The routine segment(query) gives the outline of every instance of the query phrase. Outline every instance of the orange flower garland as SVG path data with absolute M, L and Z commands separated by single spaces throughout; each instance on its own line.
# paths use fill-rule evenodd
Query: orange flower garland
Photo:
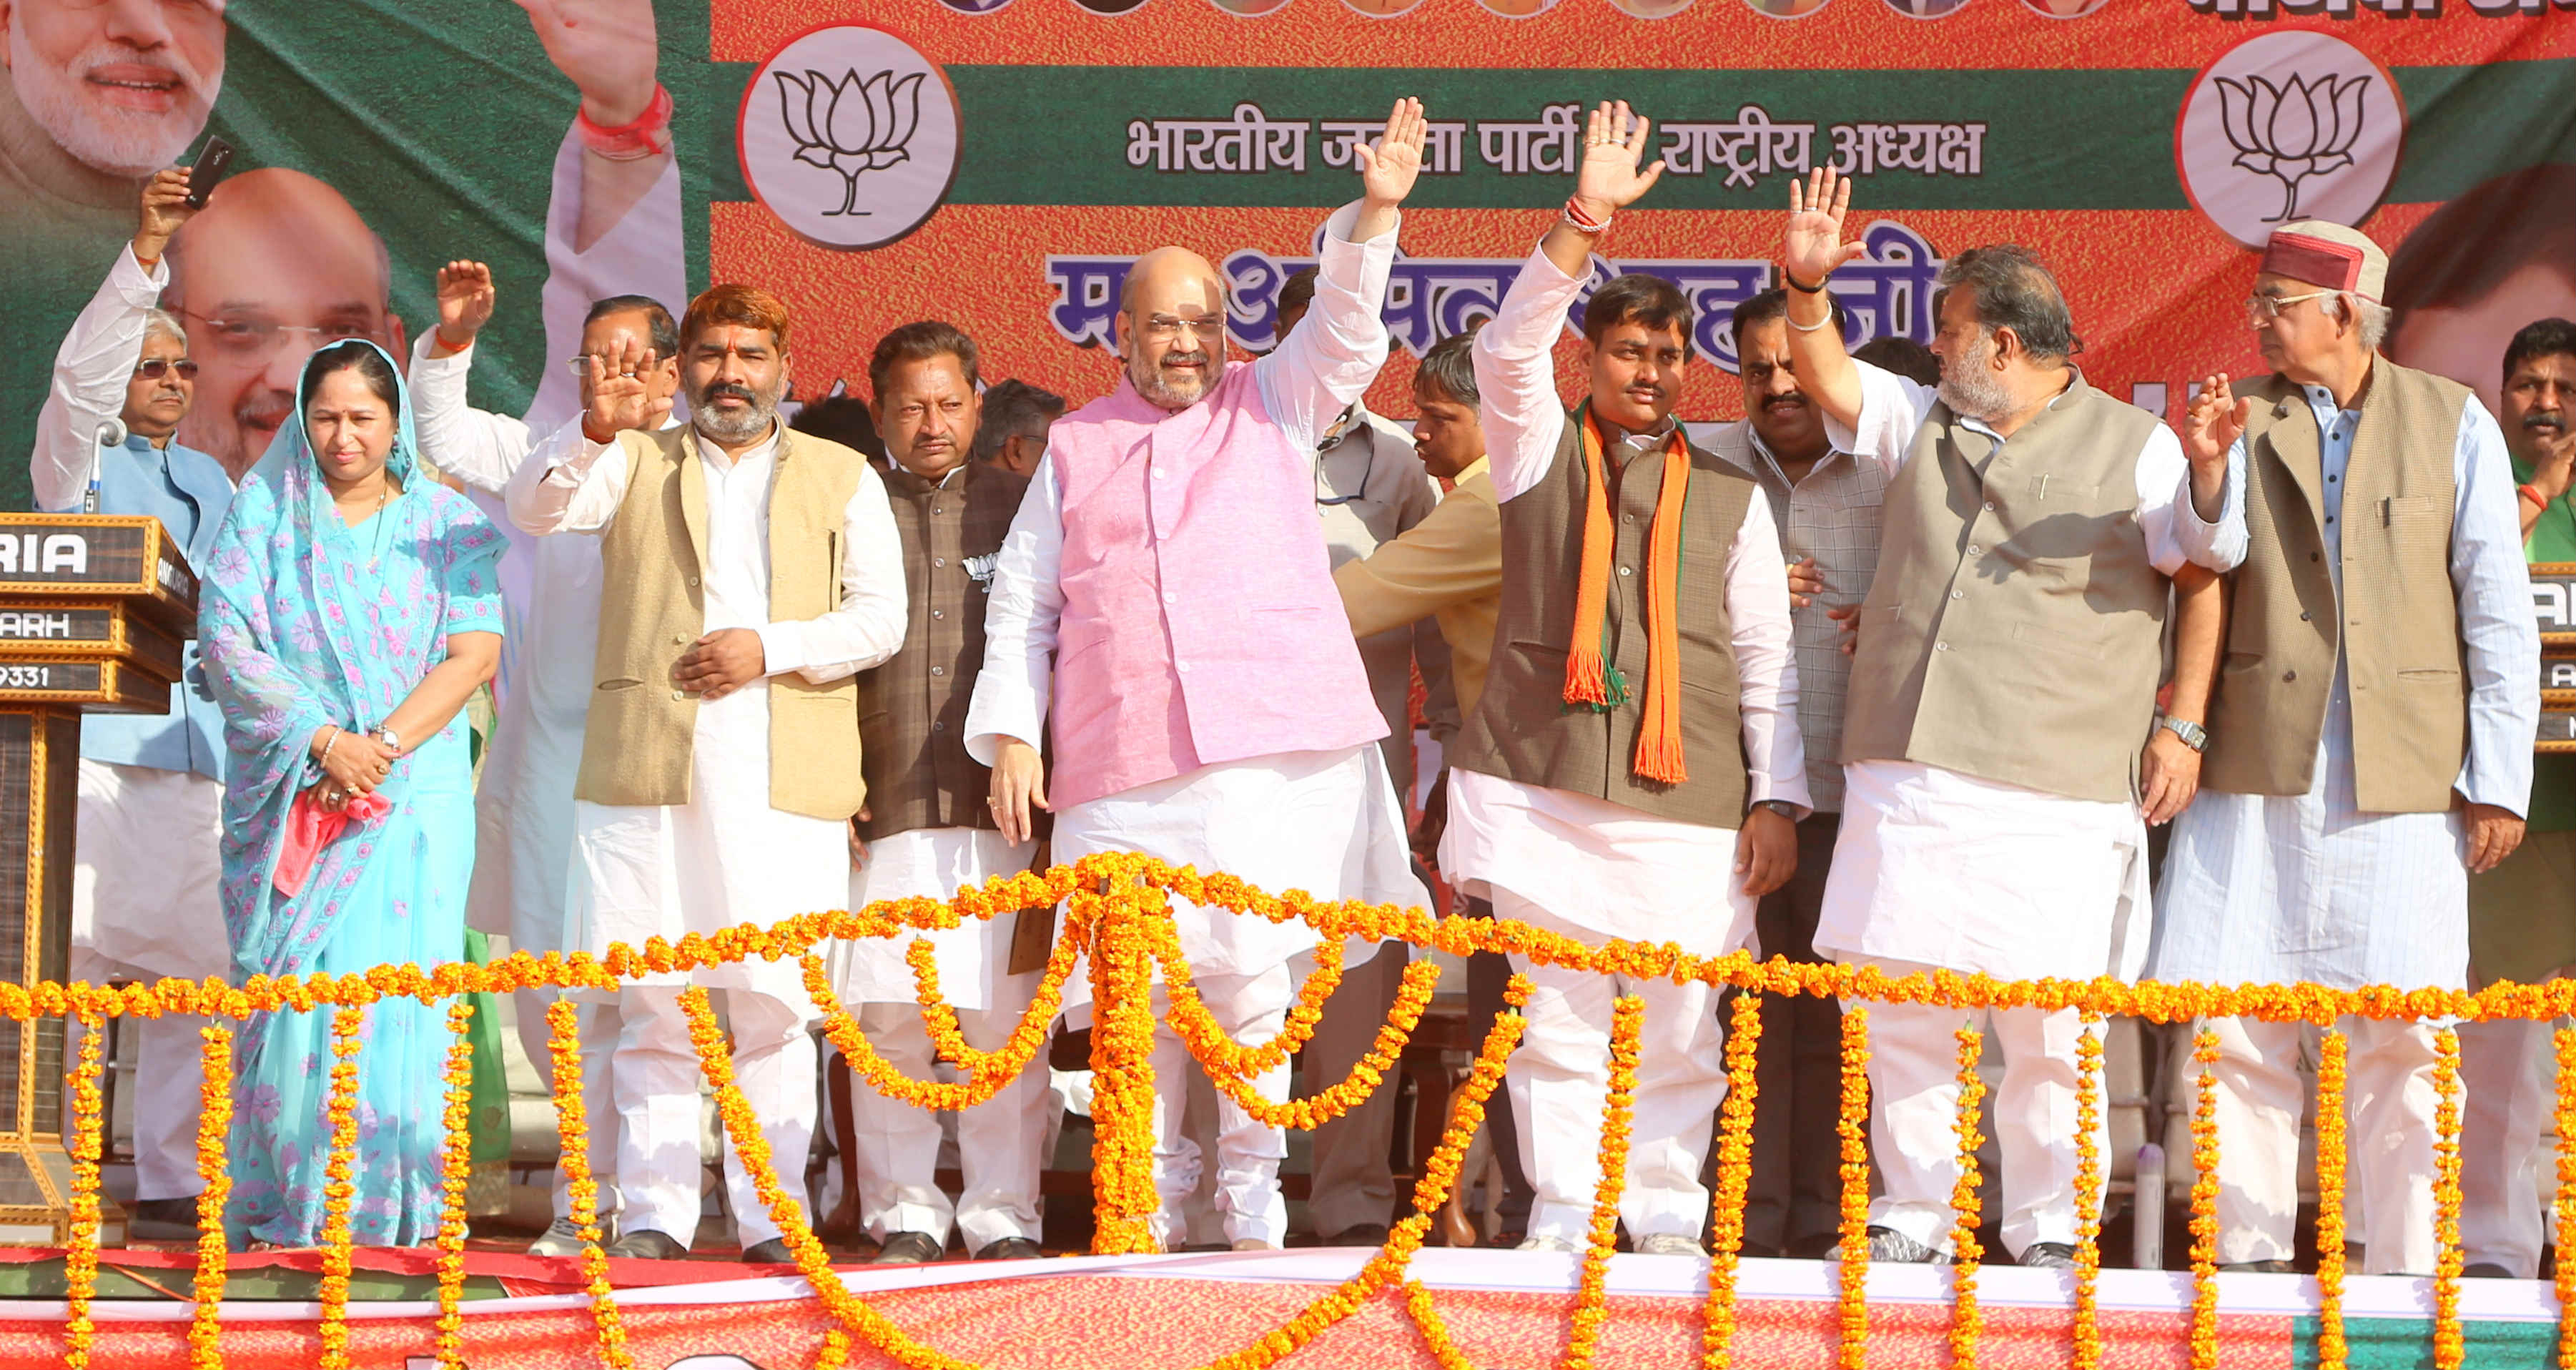
M 1599 1175 L 1566 1350 L 1560 1363 L 1564 1370 L 1582 1370 L 1590 1365 L 1606 1316 L 1606 1269 L 1614 1250 L 1629 1147 L 1636 1074 L 1640 1057 L 1644 999 L 1633 994 L 1615 998 L 1609 1044 L 1610 1059 L 1599 1149 Z
M 597 1219 L 597 1185 L 588 1164 L 588 1127 L 581 1097 L 582 1067 L 579 1050 L 577 1004 L 560 997 L 546 1007 L 550 1058 L 561 1153 L 559 1158 L 567 1188 L 569 1219 L 579 1230 L 586 1283 L 602 1359 L 613 1370 L 635 1370 L 610 1282 Z
M 469 1035 L 474 1008 L 470 998 L 458 998 L 449 1008 L 448 1023 L 453 1039 L 445 1074 L 441 1189 L 443 1202 L 436 1246 L 439 1315 L 436 1320 L 435 1358 L 442 1370 L 459 1370 L 463 1367 L 460 1304 L 464 1274 L 464 1243 L 468 1230 L 466 1195 L 471 1169 L 471 1085 L 474 1049 Z
M 2558 1251 L 2576 1253 L 2576 1141 L 2576 1092 L 2576 1028 L 2560 1027 L 2554 1033 L 2556 1065 L 2554 1131 L 2559 1141 L 2555 1202 L 2555 1240 Z M 2576 1365 L 2576 1259 L 2557 1261 L 2554 1276 L 2555 1293 L 2560 1306 L 2559 1365 Z
M 198 1197 L 198 1260 L 192 1285 L 196 1303 L 188 1334 L 191 1370 L 222 1370 L 219 1312 L 228 1277 L 228 1254 L 223 1221 L 231 1183 L 225 1157 L 230 1124 L 232 1068 L 232 1028 L 219 1019 L 202 1028 L 201 1107 L 197 1141 L 198 1173 L 204 1185 Z
M 330 1027 L 334 1060 L 325 1111 L 330 1131 L 323 1189 L 322 1258 L 319 1364 L 326 1370 L 347 1370 L 347 1309 L 352 1267 L 350 1211 L 355 1189 L 352 1179 L 359 1138 L 355 1109 L 358 1081 L 357 1057 L 361 1048 L 366 1006 L 349 1003 L 334 1010 Z
M 70 1232 L 65 1264 L 67 1306 L 65 1367 L 82 1370 L 89 1365 L 94 1332 L 90 1309 L 96 1286 L 101 1217 L 99 1194 L 102 1115 L 100 1083 L 103 1031 L 97 1017 L 84 1014 L 77 1019 L 83 1032 L 72 1083 L 74 1128 L 71 1149 Z
M 1120 898 L 1106 906 L 1094 930 L 1094 1028 L 1092 1036 L 1095 1213 L 1094 1254 L 1122 1254 L 1158 1251 L 1157 1223 L 1161 1206 L 1153 1160 L 1154 1071 L 1151 1056 L 1154 1023 L 1151 1005 L 1150 943 L 1122 883 Z
M 2316 1080 L 2316 1181 L 2319 1197 L 2317 1230 L 2319 1304 L 2318 1370 L 2345 1370 L 2349 1356 L 2343 1314 L 2346 1226 L 2345 1206 L 2348 1129 L 2345 1107 L 2349 1043 L 2347 1035 L 2329 1025 L 2322 1037 Z
M 1427 1288 L 1415 1280 L 1407 1279 L 1403 1284 L 1407 1312 L 1423 1336 L 1427 1347 L 1443 1370 L 1473 1370 L 1472 1365 L 1451 1339 Z
M 1193 1049 L 1211 1073 L 1243 1078 L 1257 1077 L 1287 1063 L 1308 1042 L 1319 1023 L 1326 1002 L 1342 980 L 1346 948 L 1342 938 L 1320 938 L 1312 952 L 1315 964 L 1301 985 L 1279 1034 L 1257 1047 L 1242 1047 L 1216 1027 L 1195 987 L 1195 982 L 1161 891 L 1147 891 L 1148 902 L 1138 910 L 1154 954 L 1162 970 L 1170 1021 L 1175 1030 L 1196 1035 Z
M 1731 1365 L 1732 1341 L 1736 1326 L 1736 1283 L 1744 1229 L 1744 1213 L 1750 1178 L 1751 1126 L 1757 1094 L 1757 1051 L 1761 1030 L 1761 995 L 1744 991 L 1735 995 L 1725 1047 L 1728 1088 L 1720 1109 L 1717 1180 L 1712 1197 L 1712 1251 L 1708 1294 L 1704 1305 L 1703 1366 L 1706 1370 L 1726 1370 Z
M 1953 1315 L 1949 1338 L 1953 1364 L 1959 1370 L 1976 1370 L 1982 1330 L 1982 1316 L 1975 1289 L 1983 1251 L 1977 1234 L 1980 1217 L 1982 1176 L 1978 1157 L 1985 1086 L 1979 1069 L 1983 1034 L 1972 1021 L 1956 1030 L 1959 1095 L 1955 1127 L 1958 1139 L 1958 1172 L 1953 1191 L 1954 1228 Z
M 2191 1263 L 2193 1288 L 2190 1352 L 2192 1370 L 2217 1370 L 2218 1293 L 2216 1275 L 2218 1226 L 2216 1216 L 2218 1150 L 2215 1067 L 2220 1057 L 2217 1033 L 2203 1026 L 2196 1035 L 2193 1061 L 2198 1065 L 2196 1109 L 2191 1124 L 2195 1177 L 2190 1192 Z
M 1865 1068 L 1869 1057 L 1867 1008 L 1856 1005 L 1845 1008 L 1841 1022 L 1841 1108 L 1837 1129 L 1841 1145 L 1841 1215 L 1839 1241 L 1839 1364 L 1842 1370 L 1862 1370 L 1866 1363 L 1868 1330 L 1866 1283 L 1869 1264 L 1867 1121 L 1869 1117 L 1869 1086 Z
M 2462 1199 L 2460 1135 L 2462 1122 L 2460 1056 L 2456 1030 L 2445 1026 L 2435 1034 L 2436 1055 L 2434 1077 L 2437 1102 L 2435 1123 L 2437 1256 L 2434 1290 L 2435 1318 L 2433 1342 L 2435 1370 L 2460 1370 L 2465 1357 L 2465 1337 L 2458 1310 L 2463 1263 L 2460 1228 Z
M 2076 1103 L 2077 1155 L 2075 1198 L 2077 1213 L 2077 1240 L 2075 1244 L 2073 1342 L 2075 1370 L 2098 1370 L 2103 1355 L 2098 1310 L 2103 1168 L 2098 1135 L 2102 1122 L 2103 1055 L 2101 1018 L 2088 1013 L 2081 1016 L 2076 1054 L 2078 1079 Z

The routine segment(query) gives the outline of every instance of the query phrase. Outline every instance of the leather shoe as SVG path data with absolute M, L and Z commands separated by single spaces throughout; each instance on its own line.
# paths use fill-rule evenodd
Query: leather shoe
M 687 1259 L 688 1249 L 668 1234 L 652 1229 L 639 1229 L 621 1235 L 603 1248 L 605 1255 L 613 1258 L 665 1260 Z
M 2073 1244 L 2049 1241 L 2032 1242 L 2018 1257 L 2018 1264 L 2026 1268 L 2073 1269 L 2077 1263 Z
M 2222 1273 L 2265 1273 L 2288 1274 L 2297 1273 L 2294 1264 L 2286 1259 L 2272 1258 L 2245 1262 L 2221 1264 L 2218 1268 Z
M 891 1234 L 885 1239 L 877 1256 L 873 1258 L 871 1264 L 894 1265 L 908 1265 L 938 1261 L 944 1254 L 944 1247 L 927 1233 L 905 1231 Z
M 1040 1257 L 1044 1254 L 1038 1242 L 1022 1237 L 1010 1237 L 996 1240 L 974 1253 L 973 1259 L 980 1261 L 1032 1259 Z
M 793 1264 L 795 1260 L 788 1244 L 783 1237 L 775 1237 L 755 1244 L 741 1251 L 740 1260 L 746 1264 Z
M 2487 1262 L 2479 1262 L 2466 1265 L 2463 1270 L 2463 1276 L 2467 1278 L 2492 1279 L 2510 1279 L 2515 1278 L 2512 1271 L 2499 1264 Z
M 193 1241 L 199 1237 L 198 1202 L 195 1198 L 163 1198 L 137 1201 L 128 1207 L 128 1234 L 131 1239 L 159 1241 Z

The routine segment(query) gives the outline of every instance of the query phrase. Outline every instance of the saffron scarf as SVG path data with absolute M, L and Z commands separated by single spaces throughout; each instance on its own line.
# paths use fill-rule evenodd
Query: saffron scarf
M 1690 464 L 1679 426 L 1664 441 L 1659 487 L 1649 532 L 1644 602 L 1648 644 L 1643 720 L 1631 769 L 1638 778 L 1677 785 L 1688 780 L 1680 726 L 1677 597 L 1682 548 L 1682 515 L 1688 491 Z M 1606 610 L 1615 538 L 1609 504 L 1602 432 L 1588 402 L 1576 411 L 1587 481 L 1579 577 L 1563 700 L 1604 712 L 1628 702 L 1631 688 L 1623 673 L 1607 663 Z

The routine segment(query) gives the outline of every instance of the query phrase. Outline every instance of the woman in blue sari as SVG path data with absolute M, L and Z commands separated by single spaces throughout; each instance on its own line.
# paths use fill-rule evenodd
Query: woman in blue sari
M 319 349 L 304 368 L 296 409 L 236 497 L 206 567 L 200 625 L 208 682 L 225 715 L 228 747 L 222 893 L 236 977 L 353 973 L 386 963 L 436 964 L 460 958 L 475 828 L 463 704 L 493 673 L 500 653 L 499 530 L 464 499 L 419 474 L 410 407 L 390 356 L 356 339 Z M 238 1047 L 228 1232 L 234 1243 L 298 1247 L 319 1244 L 330 1131 L 331 1010 L 262 1014 L 245 1025 Z M 412 1245 L 434 1238 L 440 1217 L 441 1080 L 449 1037 L 440 1008 L 389 998 L 369 1007 L 359 1059 L 352 1230 L 359 1244 Z

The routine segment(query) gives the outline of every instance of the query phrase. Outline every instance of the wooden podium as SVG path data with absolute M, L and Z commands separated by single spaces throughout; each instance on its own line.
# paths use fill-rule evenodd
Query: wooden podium
M 2576 563 L 2539 563 L 2529 567 L 2535 613 L 2542 638 L 2542 711 L 2534 750 L 2544 754 L 2576 752 Z
M 82 712 L 166 714 L 182 670 L 181 643 L 194 635 L 197 579 L 162 525 L 153 518 L 0 513 L 0 980 L 27 986 L 66 975 Z M 0 1021 L 0 1245 L 64 1245 L 70 1231 L 70 1159 L 65 1145 L 65 1021 L 52 1017 L 29 1024 Z M 122 1245 L 123 1215 L 102 1199 L 102 1238 L 106 1245 Z

